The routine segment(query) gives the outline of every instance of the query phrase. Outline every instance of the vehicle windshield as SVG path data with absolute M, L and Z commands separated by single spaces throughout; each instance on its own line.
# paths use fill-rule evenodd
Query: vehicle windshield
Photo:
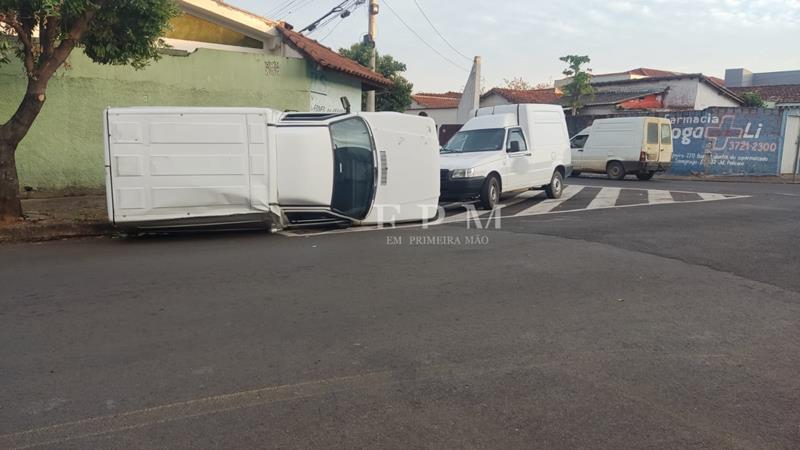
M 496 129 L 488 129 L 464 131 L 456 133 L 442 149 L 442 153 L 482 152 L 485 151 L 494 151 L 503 149 L 505 134 L 505 129 L 500 128 Z

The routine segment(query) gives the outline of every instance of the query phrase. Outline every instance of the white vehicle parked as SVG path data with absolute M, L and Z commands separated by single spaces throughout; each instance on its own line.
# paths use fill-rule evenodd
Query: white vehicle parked
M 258 108 L 122 108 L 106 110 L 106 160 L 108 209 L 110 220 L 121 228 L 156 229 L 203 227 L 270 226 L 274 227 L 332 224 L 374 224 L 426 220 L 436 216 L 439 193 L 439 171 L 437 136 L 434 122 L 429 118 L 392 113 L 364 113 L 352 114 L 286 113 Z
M 634 174 L 641 180 L 650 180 L 655 173 L 669 170 L 673 151 L 671 122 L 667 119 L 655 117 L 626 117 L 595 120 L 591 126 L 583 130 L 571 139 L 572 157 L 574 168 L 573 175 L 578 175 L 582 172 L 605 173 L 612 179 L 621 180 L 628 174 Z
M 492 209 L 499 202 L 501 194 L 512 191 L 535 189 L 544 189 L 550 198 L 559 198 L 563 190 L 563 181 L 571 172 L 571 159 L 568 133 L 563 109 L 558 105 L 520 104 L 481 108 L 441 150 L 441 200 L 446 201 L 462 201 L 478 199 L 481 208 Z

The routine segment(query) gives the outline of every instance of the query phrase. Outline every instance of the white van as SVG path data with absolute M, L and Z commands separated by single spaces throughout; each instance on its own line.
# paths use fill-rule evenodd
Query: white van
M 621 180 L 628 174 L 634 174 L 641 180 L 650 180 L 656 172 L 663 172 L 669 170 L 673 151 L 671 122 L 667 119 L 655 117 L 626 117 L 595 120 L 591 126 L 583 130 L 571 139 L 573 169 L 573 175 L 578 175 L 582 172 L 605 173 L 612 179 Z
M 394 113 L 323 114 L 315 113 L 286 113 L 260 108 L 122 108 L 107 110 L 105 115 L 107 196 L 110 221 L 121 228 L 158 229 L 197 227 L 274 227 L 335 224 L 358 225 L 426 220 L 436 216 L 439 193 L 438 141 L 433 119 Z
M 481 207 L 491 210 L 498 203 L 502 193 L 519 190 L 544 189 L 550 198 L 559 198 L 563 190 L 563 180 L 572 171 L 569 140 L 563 109 L 559 105 L 518 104 L 481 108 L 441 150 L 441 200 L 446 201 L 464 201 L 478 199 Z

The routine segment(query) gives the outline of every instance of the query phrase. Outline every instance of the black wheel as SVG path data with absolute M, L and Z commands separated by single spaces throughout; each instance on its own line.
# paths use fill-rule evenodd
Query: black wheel
M 643 181 L 647 181 L 652 179 L 655 173 L 654 171 L 648 171 L 650 172 L 639 173 L 636 175 L 638 179 Z
M 563 192 L 563 176 L 557 169 L 553 174 L 550 184 L 546 185 L 544 189 L 546 194 L 548 198 L 552 199 L 556 199 L 560 198 Z
M 581 175 L 581 173 L 582 172 L 573 170 L 570 175 L 570 177 L 577 177 Z
M 611 161 L 613 162 L 608 163 L 606 172 L 609 178 L 616 180 L 621 180 L 625 178 L 626 172 L 624 167 L 621 162 L 615 161 Z
M 482 187 L 479 202 L 479 206 L 483 209 L 490 210 L 494 209 L 497 203 L 499 202 L 501 193 L 500 182 L 497 176 L 491 174 L 487 179 Z

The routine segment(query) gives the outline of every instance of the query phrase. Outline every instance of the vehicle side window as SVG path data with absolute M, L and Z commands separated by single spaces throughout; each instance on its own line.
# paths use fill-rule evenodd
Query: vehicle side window
M 524 136 L 521 129 L 512 129 L 509 133 L 506 148 L 507 152 L 516 152 L 527 151 L 527 147 Z M 517 145 L 511 145 L 516 141 Z
M 647 122 L 647 144 L 659 144 L 659 123 Z
M 661 143 L 664 145 L 671 145 L 672 143 L 672 136 L 671 129 L 670 125 L 666 124 L 662 124 L 661 127 Z
M 589 135 L 578 135 L 574 137 L 573 138 L 571 142 L 571 147 L 577 149 L 583 149 L 588 139 Z

